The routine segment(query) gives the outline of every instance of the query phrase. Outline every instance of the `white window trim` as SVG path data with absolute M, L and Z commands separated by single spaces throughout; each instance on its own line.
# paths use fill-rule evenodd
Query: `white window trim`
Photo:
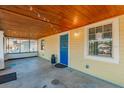
M 84 52 L 84 57 L 85 59 L 89 59 L 93 60 L 106 62 L 111 63 L 119 64 L 119 18 L 114 18 L 107 20 L 96 23 L 86 26 L 85 25 L 85 30 L 84 34 L 85 32 L 84 40 L 85 38 L 85 42 L 84 45 L 85 43 Z M 102 57 L 96 56 L 92 56 L 88 54 L 89 49 L 88 46 L 88 29 L 94 27 L 100 26 L 108 24 L 109 24 L 112 23 L 112 39 L 113 39 L 112 43 L 113 41 L 112 46 L 113 49 L 112 54 L 112 58 Z

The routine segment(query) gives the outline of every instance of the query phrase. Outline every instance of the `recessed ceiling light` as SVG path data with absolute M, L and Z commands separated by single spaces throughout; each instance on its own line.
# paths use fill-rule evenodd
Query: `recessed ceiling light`
M 30 5 L 30 11 L 34 10 L 33 9 L 32 5 L 31 7 Z
M 37 16 L 40 17 L 42 16 L 38 13 Z
M 73 23 L 74 25 L 78 23 L 78 16 L 75 16 L 73 20 Z

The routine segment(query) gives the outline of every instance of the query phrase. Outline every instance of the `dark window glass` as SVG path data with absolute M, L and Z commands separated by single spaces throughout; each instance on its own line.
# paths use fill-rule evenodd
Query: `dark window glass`
M 106 32 L 110 31 L 111 33 L 112 29 L 112 24 L 107 24 L 109 25 L 104 25 L 104 31 Z
M 95 35 L 89 35 L 89 40 L 95 40 Z
M 45 41 L 43 40 L 41 40 L 41 50 L 44 50 L 45 45 L 44 47 L 45 44 Z
M 89 34 L 95 34 L 95 28 L 90 28 L 89 30 Z
M 102 26 L 98 26 L 100 27 L 96 27 L 96 33 L 101 33 L 102 31 Z
M 112 32 L 107 32 L 109 33 L 104 33 L 103 36 L 105 38 L 112 38 Z

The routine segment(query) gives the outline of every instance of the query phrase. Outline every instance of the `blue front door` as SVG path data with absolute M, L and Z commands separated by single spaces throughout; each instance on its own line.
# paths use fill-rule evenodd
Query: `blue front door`
M 64 34 L 66 35 L 61 35 L 60 38 L 60 63 L 65 64 L 63 65 L 68 65 L 68 34 Z

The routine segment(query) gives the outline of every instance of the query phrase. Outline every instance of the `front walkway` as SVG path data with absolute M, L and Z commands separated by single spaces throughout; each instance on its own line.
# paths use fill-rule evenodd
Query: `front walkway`
M 50 62 L 47 61 L 41 58 L 36 57 L 32 58 L 28 58 L 15 60 L 7 61 L 7 69 L 4 71 L 0 71 L 0 73 L 7 73 L 9 71 L 16 71 L 17 73 L 17 80 L 2 84 L 0 84 L 0 87 L 18 88 L 52 88 L 101 88 L 107 88 L 112 87 L 112 88 L 117 87 L 119 86 L 114 85 L 99 79 L 93 77 L 80 72 L 69 68 L 59 69 L 61 68 L 56 68 L 51 66 Z

